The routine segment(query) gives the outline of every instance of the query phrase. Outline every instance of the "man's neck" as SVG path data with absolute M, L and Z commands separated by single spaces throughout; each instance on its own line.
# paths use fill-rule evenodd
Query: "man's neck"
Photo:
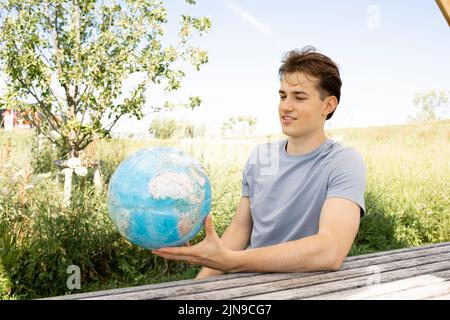
M 286 150 L 288 154 L 293 155 L 302 155 L 311 152 L 317 148 L 325 142 L 328 139 L 323 131 L 318 134 L 298 138 L 288 137 L 287 148 Z

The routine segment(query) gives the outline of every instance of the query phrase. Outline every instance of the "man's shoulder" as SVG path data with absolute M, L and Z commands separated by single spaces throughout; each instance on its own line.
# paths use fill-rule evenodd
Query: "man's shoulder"
M 336 159 L 343 160 L 343 161 L 350 160 L 360 160 L 363 158 L 361 153 L 355 148 L 357 147 L 347 145 L 339 141 L 334 140 L 330 138 L 332 145 L 330 155 Z
M 359 167 L 364 167 L 365 163 L 363 155 L 358 151 L 356 147 L 352 146 L 348 146 L 336 141 L 333 141 L 333 147 L 330 153 L 331 159 L 331 165 L 332 169 L 334 168 L 343 167 L 350 168 L 348 169 Z

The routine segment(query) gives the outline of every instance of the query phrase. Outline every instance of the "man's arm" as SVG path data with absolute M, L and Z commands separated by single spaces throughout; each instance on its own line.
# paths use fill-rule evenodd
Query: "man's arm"
M 219 270 L 233 272 L 297 272 L 327 270 L 337 270 L 347 255 L 357 234 L 360 218 L 360 207 L 351 201 L 343 198 L 327 198 L 322 208 L 318 233 L 312 236 L 271 246 L 237 251 L 226 247 L 223 240 L 219 238 L 214 228 L 211 216 L 206 217 L 205 224 L 206 235 L 203 241 L 192 247 L 170 247 L 151 251 L 155 254 L 167 259 L 185 261 Z M 233 231 L 228 238 L 236 244 L 239 242 L 230 239 L 237 233 Z
M 271 246 L 232 252 L 231 255 L 233 263 L 230 267 L 230 271 L 235 272 L 244 272 L 248 271 L 257 272 L 295 272 L 329 270 L 338 270 L 350 250 L 359 228 L 360 216 L 360 207 L 351 201 L 343 198 L 328 198 L 323 205 L 320 220 L 318 233 L 312 236 Z
M 241 199 L 236 210 L 236 212 L 230 224 L 223 234 L 221 238 L 226 248 L 235 251 L 246 249 L 249 241 L 253 224 L 251 216 L 250 207 L 250 202 L 249 197 L 241 197 Z M 197 279 L 217 275 L 223 274 L 223 271 L 218 270 L 205 267 L 204 266 L 196 276 Z

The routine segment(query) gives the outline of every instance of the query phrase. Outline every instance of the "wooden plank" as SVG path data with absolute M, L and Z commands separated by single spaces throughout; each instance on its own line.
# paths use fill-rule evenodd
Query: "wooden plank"
M 417 251 L 426 250 L 432 248 L 450 246 L 450 242 L 442 242 L 444 243 L 439 243 L 414 247 L 410 247 L 392 250 L 376 252 L 367 254 L 348 257 L 347 256 L 346 261 L 352 261 L 369 258 L 375 257 L 386 256 L 400 253 Z
M 89 292 L 50 297 L 44 298 L 38 300 L 73 300 L 86 298 L 100 296 L 114 295 L 126 293 L 157 289 L 168 288 L 180 286 L 188 285 L 195 281 L 195 283 L 206 283 L 213 282 L 219 280 L 235 279 L 251 277 L 254 275 L 258 275 L 258 273 L 236 273 L 232 274 L 229 274 L 214 276 L 203 279 L 193 279 L 179 280 L 170 282 L 166 282 L 155 284 L 143 285 L 131 287 L 111 289 L 107 290 Z
M 120 298 L 116 296 L 129 293 L 132 299 L 138 299 L 141 295 L 134 296 L 133 294 L 141 292 L 147 299 L 153 299 L 176 296 L 176 295 L 193 293 L 237 287 L 248 285 L 293 278 L 295 276 L 301 276 L 306 277 L 318 274 L 330 273 L 328 272 L 318 272 L 314 273 L 309 273 L 289 274 L 285 273 L 267 274 L 240 274 L 246 277 L 239 277 L 237 281 L 232 281 L 234 278 L 223 276 L 214 277 L 214 281 L 186 280 L 177 282 L 178 285 L 158 285 L 142 286 L 126 290 L 111 290 L 108 292 L 98 292 L 59 297 L 55 298 L 68 299 L 82 299 L 100 297 L 113 296 L 110 298 Z M 427 247 L 427 249 L 412 252 L 408 251 L 388 256 L 376 256 L 373 258 L 343 264 L 341 270 L 373 264 L 378 264 L 384 261 L 392 261 L 415 258 L 432 254 L 437 254 L 450 251 L 450 246 L 437 246 L 435 247 Z M 148 290 L 153 292 L 149 297 Z M 126 299 L 127 295 L 120 297 Z
M 222 288 L 230 288 L 234 286 L 242 286 L 286 279 L 290 279 L 295 275 L 295 277 L 303 277 L 314 276 L 318 274 L 325 274 L 330 272 L 313 272 L 309 273 L 300 273 L 294 274 L 280 273 L 240 273 L 217 276 L 199 280 L 191 279 L 165 283 L 123 288 L 92 292 L 53 297 L 44 299 L 81 299 L 112 296 L 116 296 L 142 292 L 147 298 L 161 298 L 171 296 L 175 294 L 184 294 L 209 291 L 212 287 L 218 290 Z M 450 242 L 418 247 L 401 249 L 364 255 L 352 257 L 348 257 L 343 264 L 340 270 L 345 270 L 357 267 L 366 266 L 370 264 L 376 264 L 397 260 L 414 258 L 430 254 L 450 251 Z M 157 295 L 158 291 L 168 292 L 164 295 Z M 148 296 L 148 291 L 154 291 L 155 295 Z
M 369 260 L 356 262 L 361 266 L 358 268 L 350 268 L 335 272 L 324 272 L 314 274 L 308 273 L 280 273 L 261 276 L 254 276 L 250 278 L 244 278 L 226 281 L 217 281 L 207 284 L 197 284 L 193 283 L 192 285 L 168 289 L 143 291 L 136 293 L 132 293 L 119 295 L 96 297 L 100 299 L 208 299 L 228 299 L 253 294 L 257 294 L 274 291 L 274 288 L 281 289 L 291 288 L 293 282 L 297 285 L 302 284 L 305 286 L 328 282 L 339 281 L 346 278 L 361 276 L 367 276 L 367 266 L 373 265 Z M 440 252 L 433 255 L 428 254 L 420 257 L 415 256 L 410 253 L 404 253 L 414 257 L 407 260 L 394 260 L 388 263 L 378 265 L 383 270 L 391 270 L 408 267 L 413 267 L 419 264 L 423 264 L 450 259 L 450 248 L 434 248 L 430 250 L 446 250 L 444 253 Z
M 156 299 L 174 297 L 178 295 L 193 294 L 201 292 L 206 292 L 215 291 L 223 289 L 233 288 L 278 281 L 286 279 L 291 279 L 295 277 L 306 277 L 328 273 L 330 272 L 313 272 L 309 273 L 299 273 L 295 274 L 289 273 L 261 274 L 245 278 L 241 278 L 236 281 L 229 280 L 227 281 L 219 281 L 219 280 L 205 284 L 199 284 L 192 281 L 190 286 L 186 286 L 173 288 L 164 288 L 164 290 L 159 290 L 155 289 L 136 292 L 130 292 L 130 294 L 125 295 L 121 294 L 120 297 L 116 295 L 109 297 L 102 296 L 101 299 Z M 429 256 L 432 254 L 439 254 L 447 252 L 450 252 L 450 247 L 438 247 L 421 251 L 422 255 L 409 252 L 390 257 L 391 261 L 397 261 L 402 258 L 416 259 L 420 257 L 426 257 L 425 261 L 429 261 Z M 348 264 L 341 269 L 342 270 L 353 268 L 357 266 L 366 266 L 379 263 L 382 261 L 388 259 L 385 257 L 377 257 L 370 259 L 361 261 L 353 262 L 353 264 Z
M 403 290 L 404 291 L 394 292 L 389 294 L 372 297 L 367 299 L 376 300 L 422 300 L 427 298 L 431 298 L 445 294 L 450 294 L 450 281 L 445 281 L 445 282 L 433 284 L 425 286 Z
M 328 294 L 315 296 L 310 298 L 305 298 L 308 300 L 348 300 L 371 299 L 376 297 L 390 294 L 402 291 L 431 285 L 444 283 L 450 279 L 450 270 L 445 270 L 447 271 L 440 272 L 408 278 L 383 284 L 374 285 L 369 287 L 348 290 L 344 290 L 339 292 Z
M 341 290 L 346 289 L 342 285 L 347 280 L 356 278 L 365 281 L 365 285 L 373 274 L 364 266 L 359 268 L 346 270 L 344 271 L 330 272 L 326 274 L 309 277 L 295 277 L 288 279 L 271 283 L 266 283 L 255 285 L 249 285 L 240 287 L 221 290 L 215 290 L 215 292 L 194 293 L 175 297 L 168 297 L 168 299 L 208 299 L 208 297 L 215 299 L 233 299 L 258 295 L 265 295 L 294 288 L 303 292 L 307 295 L 314 295 L 308 293 L 315 287 L 322 284 L 323 289 L 330 291 L 338 291 L 333 288 L 336 286 Z M 379 265 L 381 273 L 379 277 L 383 277 L 385 272 L 399 270 L 406 274 L 402 277 L 407 277 L 409 271 L 418 267 L 422 268 L 432 262 L 445 262 L 450 270 L 450 253 L 433 257 L 427 256 L 411 260 L 401 261 L 396 261 Z
M 292 284 L 291 289 L 283 290 L 276 290 L 273 292 L 242 297 L 241 299 L 266 300 L 270 299 L 274 300 L 279 299 L 304 299 L 310 297 L 321 295 L 327 293 L 338 292 L 352 288 L 359 288 L 367 285 L 367 276 L 363 276 L 335 282 L 333 284 L 327 283 L 306 287 L 295 287 L 295 283 Z M 417 266 L 413 268 L 408 268 L 390 271 L 386 272 L 382 272 L 380 279 L 380 283 L 384 283 L 424 274 L 427 274 L 440 271 L 450 270 L 450 261 L 447 256 L 445 261 L 438 262 Z
M 182 286 L 168 288 L 145 290 L 146 291 L 133 292 L 122 294 L 103 296 L 98 296 L 82 299 L 93 300 L 118 300 L 116 299 L 125 300 L 142 300 L 171 298 L 187 294 L 193 294 L 204 291 L 207 297 L 214 295 L 216 291 L 226 288 L 233 288 L 246 286 L 263 284 L 269 282 L 279 281 L 292 278 L 292 274 L 286 273 L 281 274 L 275 273 L 273 274 L 269 274 L 253 276 L 245 278 L 233 279 L 225 281 L 223 280 L 219 280 L 212 282 L 199 284 L 193 281 L 191 284 Z
M 368 257 L 364 259 L 353 259 L 355 260 L 346 259 L 341 266 L 340 270 L 344 270 L 350 268 L 365 266 L 372 264 L 378 264 L 386 262 L 397 261 L 403 260 L 412 259 L 429 255 L 441 254 L 442 253 L 450 252 L 450 245 L 446 246 L 441 246 L 427 247 L 426 249 L 410 251 L 412 250 L 398 252 L 388 255 L 375 255 Z
M 443 295 L 435 296 L 435 297 L 423 299 L 426 300 L 450 300 L 450 294 L 445 294 Z

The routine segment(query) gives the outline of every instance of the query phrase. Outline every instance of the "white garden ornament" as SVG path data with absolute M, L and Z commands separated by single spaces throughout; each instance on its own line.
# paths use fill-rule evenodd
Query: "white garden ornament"
M 87 174 L 87 168 L 81 165 L 81 162 L 79 158 L 74 157 L 67 160 L 66 165 L 67 167 L 62 170 L 64 174 L 65 178 L 64 183 L 63 202 L 65 206 L 69 206 L 70 202 L 72 185 L 72 176 L 74 171 L 76 175 L 82 176 L 86 176 Z

